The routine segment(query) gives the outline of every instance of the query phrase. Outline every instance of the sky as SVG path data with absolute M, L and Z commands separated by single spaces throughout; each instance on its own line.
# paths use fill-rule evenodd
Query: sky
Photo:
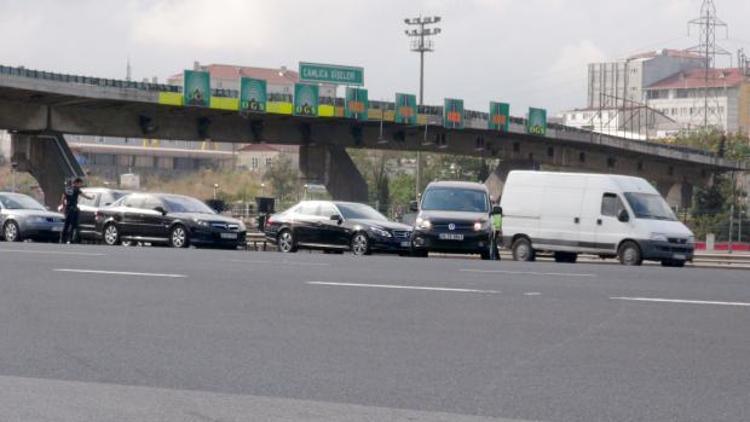
M 436 50 L 425 57 L 425 103 L 441 105 L 444 97 L 463 98 L 467 109 L 487 111 L 489 101 L 510 102 L 512 115 L 523 115 L 529 106 L 548 108 L 552 113 L 586 105 L 586 64 L 592 62 L 615 60 L 639 52 L 663 48 L 687 48 L 697 43 L 696 31 L 689 38 L 687 22 L 699 14 L 700 0 L 272 0 L 0 0 L 0 64 L 75 74 L 124 79 L 129 56 L 135 80 L 156 76 L 161 80 L 192 66 L 195 60 L 203 64 L 218 63 L 296 69 L 300 61 L 363 66 L 370 99 L 392 100 L 395 92 L 418 93 L 419 55 L 410 51 L 404 17 L 439 15 L 442 33 L 434 39 Z M 750 54 L 750 0 L 715 0 L 719 15 L 729 26 L 729 34 L 719 33 L 719 42 L 732 53 L 743 46 Z

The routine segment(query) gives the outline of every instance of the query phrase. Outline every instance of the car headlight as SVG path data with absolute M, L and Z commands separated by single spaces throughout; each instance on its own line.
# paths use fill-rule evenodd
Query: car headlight
M 376 235 L 381 237 L 385 237 L 388 238 L 392 237 L 392 234 L 386 230 L 383 229 L 378 227 L 370 227 L 370 231 Z
M 209 227 L 209 222 L 204 220 L 198 219 L 193 219 L 193 222 L 198 225 L 204 227 Z
M 656 241 L 660 241 L 667 242 L 668 240 L 667 235 L 663 233 L 651 233 L 650 236 L 650 240 Z
M 480 231 L 486 228 L 487 228 L 487 226 L 486 221 L 478 221 L 476 222 L 475 222 L 473 227 L 474 231 Z
M 427 219 L 417 218 L 416 223 L 416 227 L 420 229 L 428 230 L 431 229 L 431 222 Z
M 46 222 L 47 221 L 46 218 L 38 216 L 35 216 L 30 218 L 30 223 L 35 224 L 41 224 Z

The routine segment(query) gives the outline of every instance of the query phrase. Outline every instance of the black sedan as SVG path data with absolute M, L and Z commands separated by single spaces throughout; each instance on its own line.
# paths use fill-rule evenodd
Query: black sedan
M 125 241 L 167 245 L 177 248 L 182 248 L 190 246 L 211 246 L 234 249 L 245 245 L 246 229 L 244 224 L 239 220 L 219 215 L 200 200 L 185 196 L 169 194 L 133 193 L 120 199 L 110 206 L 98 210 L 96 216 L 97 229 L 105 243 L 109 245 L 116 245 Z
M 99 209 L 110 206 L 128 193 L 127 191 L 107 188 L 85 188 L 81 190 L 92 199 L 88 199 L 81 196 L 78 203 L 79 217 L 78 235 L 80 240 L 89 241 L 101 241 L 101 232 L 97 230 L 96 221 L 96 214 Z
M 285 253 L 296 252 L 299 248 L 318 249 L 329 251 L 340 251 L 350 250 L 356 255 L 368 255 L 374 252 L 386 252 L 402 254 L 409 254 L 412 227 L 391 221 L 368 205 L 348 202 L 318 201 L 303 201 L 281 213 L 273 215 L 266 222 L 265 233 L 268 240 L 277 244 L 279 251 Z

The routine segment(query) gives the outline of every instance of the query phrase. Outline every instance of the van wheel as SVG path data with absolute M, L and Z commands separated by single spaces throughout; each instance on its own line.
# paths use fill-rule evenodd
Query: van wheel
M 528 262 L 535 261 L 535 252 L 532 247 L 530 241 L 526 238 L 518 238 L 513 244 L 512 248 L 513 258 L 515 261 L 519 261 Z
M 636 243 L 631 241 L 625 241 L 620 247 L 618 253 L 618 257 L 621 263 L 621 264 L 629 266 L 638 266 L 642 265 L 642 255 L 640 249 Z
M 555 252 L 554 255 L 555 262 L 562 263 L 576 263 L 578 255 L 576 253 L 566 252 Z

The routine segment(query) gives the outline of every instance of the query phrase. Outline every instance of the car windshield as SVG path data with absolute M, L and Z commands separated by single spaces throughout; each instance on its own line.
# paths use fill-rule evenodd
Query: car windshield
M 3 207 L 7 209 L 17 209 L 40 210 L 45 210 L 45 207 L 38 202 L 34 199 L 28 196 L 19 194 L 11 194 L 7 195 L 0 195 L 0 203 L 2 203 Z
M 643 193 L 627 192 L 624 195 L 637 218 L 675 221 L 676 217 L 668 205 L 660 195 Z
M 178 196 L 164 196 L 160 197 L 168 209 L 169 212 L 178 213 L 195 213 L 216 214 L 213 210 L 204 203 L 196 199 L 188 197 Z
M 380 221 L 389 221 L 386 217 L 370 206 L 363 204 L 350 204 L 336 203 L 337 206 L 345 219 L 364 219 Z
M 471 212 L 489 212 L 489 207 L 486 193 L 479 190 L 460 188 L 438 187 L 428 189 L 424 194 L 421 209 L 426 210 L 456 211 Z

